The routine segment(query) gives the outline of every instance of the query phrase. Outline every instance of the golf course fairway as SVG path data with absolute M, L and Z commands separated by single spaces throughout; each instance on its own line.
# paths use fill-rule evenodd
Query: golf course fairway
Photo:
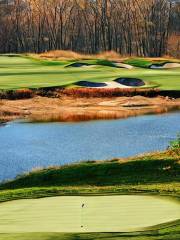
M 146 85 L 142 87 L 148 88 L 153 87 L 157 87 L 162 90 L 180 90 L 179 75 L 180 77 L 180 68 L 170 69 L 152 69 L 141 67 L 141 65 L 130 70 L 121 68 L 113 67 L 111 62 L 109 62 L 104 65 L 104 61 L 100 60 L 90 60 L 82 61 L 88 64 L 94 64 L 94 67 L 67 67 L 68 65 L 73 63 L 73 60 L 63 61 L 52 61 L 36 59 L 22 55 L 15 55 L 11 56 L 5 55 L 0 55 L 0 89 L 5 91 L 10 90 L 14 90 L 26 88 L 34 89 L 52 87 L 70 87 L 77 86 L 78 81 L 86 81 L 92 83 L 98 83 L 109 82 L 113 81 L 118 78 L 136 78 L 140 79 L 144 81 Z
M 55 232 L 103 232 L 125 232 L 140 231 L 152 228 L 157 225 L 171 222 L 180 219 L 180 205 L 178 201 L 172 200 L 170 198 L 144 195 L 121 195 L 117 196 L 113 196 L 68 196 L 44 198 L 39 199 L 19 200 L 2 203 L 0 205 L 0 233 L 6 233 Z

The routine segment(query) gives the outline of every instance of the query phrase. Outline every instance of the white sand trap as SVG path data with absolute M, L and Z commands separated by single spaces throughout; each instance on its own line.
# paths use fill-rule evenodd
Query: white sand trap
M 90 88 L 97 88 L 95 89 L 100 88 L 98 89 L 111 88 L 113 89 L 118 88 L 131 88 L 130 86 L 126 86 L 117 82 L 113 81 L 97 83 L 96 82 L 80 81 L 75 84 L 78 86 Z
M 87 66 L 82 66 L 82 68 L 94 68 L 98 65 L 85 65 Z
M 133 88 L 130 86 L 126 86 L 122 84 L 112 81 L 108 82 L 105 82 L 106 86 L 102 88 L 114 88 L 112 89 L 117 88 Z
M 115 82 L 122 85 L 126 87 L 139 87 L 144 86 L 146 85 L 144 81 L 142 79 L 132 78 L 119 78 L 115 80 Z
M 38 199 L 20 200 L 3 203 L 0 204 L 0 233 L 9 233 L 48 232 L 125 232 L 129 232 L 145 230 L 146 228 L 173 221 L 180 219 L 180 203 L 163 197 L 130 195 L 123 195 L 121 196 L 93 196 L 87 197 L 79 196 L 67 196 L 46 198 Z
M 149 67 L 152 69 L 166 69 L 179 68 L 180 66 L 180 64 L 178 63 L 166 63 L 163 65 L 158 65 L 154 64 Z
M 128 69 L 134 69 L 134 67 L 128 64 L 120 63 L 118 62 L 114 62 L 114 64 L 116 67 Z
M 84 81 L 80 81 L 75 84 L 78 86 L 90 88 L 101 88 L 106 87 L 106 83 L 102 82 L 103 83 L 99 82 L 96 82 Z

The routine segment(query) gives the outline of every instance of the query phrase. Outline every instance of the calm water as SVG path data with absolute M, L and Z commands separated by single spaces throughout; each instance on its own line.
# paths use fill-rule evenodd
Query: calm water
M 127 157 L 146 152 L 167 149 L 169 141 L 173 140 L 178 132 L 180 132 L 180 112 L 176 112 L 162 115 L 149 115 L 136 117 L 120 120 L 83 122 L 79 123 L 42 123 L 38 124 L 28 123 L 22 123 L 14 122 L 4 126 L 0 127 L 0 181 L 14 177 L 19 174 L 37 167 L 43 167 L 51 165 L 61 165 L 84 160 L 92 160 L 111 159 L 115 157 Z

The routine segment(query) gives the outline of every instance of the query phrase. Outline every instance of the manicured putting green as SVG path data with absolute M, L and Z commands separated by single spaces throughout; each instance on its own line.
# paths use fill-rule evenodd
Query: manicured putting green
M 149 227 L 155 226 L 159 224 L 171 222 L 180 218 L 180 206 L 179 202 L 163 197 L 133 195 L 122 195 L 120 196 L 93 196 L 89 197 L 75 196 L 67 197 L 69 196 L 47 198 L 26 200 L 21 200 L 3 203 L 0 204 L 0 233 L 14 233 L 43 232 L 128 232 L 140 230 L 144 230 Z

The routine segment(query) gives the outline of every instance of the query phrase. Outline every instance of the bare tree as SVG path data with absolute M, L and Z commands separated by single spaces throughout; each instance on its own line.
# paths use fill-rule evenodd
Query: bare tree
M 175 51 L 179 49 L 180 15 L 180 4 L 171 2 L 168 0 L 82 0 L 0 0 L 0 52 L 41 52 L 56 49 L 70 49 L 76 51 L 87 53 L 95 53 L 101 51 L 107 51 L 114 50 L 124 55 L 153 56 L 160 56 L 171 52 L 171 43 L 176 46 L 176 50 L 172 50 L 173 54 L 177 54 Z

